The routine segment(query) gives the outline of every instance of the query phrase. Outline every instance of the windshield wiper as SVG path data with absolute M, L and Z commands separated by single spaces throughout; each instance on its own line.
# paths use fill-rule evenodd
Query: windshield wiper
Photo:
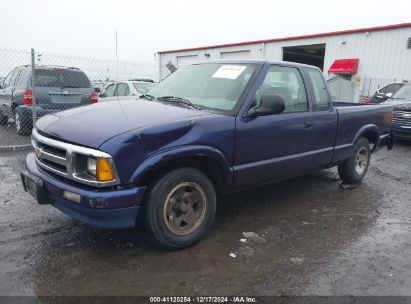
M 150 100 L 150 101 L 155 99 L 156 98 L 152 95 L 148 94 L 143 94 L 139 96 L 139 99 L 145 99 Z
M 157 98 L 158 100 L 163 101 L 170 102 L 174 102 L 179 104 L 183 104 L 192 108 L 196 109 L 200 109 L 199 107 L 195 105 L 189 100 L 181 97 L 173 96 L 162 96 Z

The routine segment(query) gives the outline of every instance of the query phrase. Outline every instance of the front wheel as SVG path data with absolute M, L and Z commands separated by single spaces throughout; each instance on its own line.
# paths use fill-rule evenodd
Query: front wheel
M 172 250 L 184 248 L 192 245 L 198 242 L 206 233 L 212 224 L 216 210 L 216 194 L 213 185 L 207 176 L 197 169 L 191 168 L 181 168 L 170 172 L 158 180 L 151 189 L 145 207 L 145 217 L 146 225 L 150 233 L 155 244 L 163 248 Z
M 350 158 L 342 163 L 338 167 L 338 171 L 339 175 L 343 182 L 352 184 L 361 182 L 367 173 L 370 161 L 371 152 L 370 145 L 369 141 L 365 138 L 361 137 L 355 144 L 353 148 L 352 154 Z

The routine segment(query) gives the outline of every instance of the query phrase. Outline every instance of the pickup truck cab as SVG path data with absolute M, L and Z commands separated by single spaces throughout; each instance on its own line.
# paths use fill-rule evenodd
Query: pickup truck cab
M 334 106 L 320 70 L 315 67 L 287 62 L 270 62 L 259 60 L 238 61 L 214 61 L 185 67 L 172 74 L 137 100 L 127 100 L 116 103 L 103 103 L 69 110 L 45 116 L 38 121 L 32 135 L 32 141 L 35 152 L 27 155 L 26 170 L 21 173 L 23 185 L 41 204 L 50 204 L 76 219 L 98 228 L 131 228 L 136 225 L 137 215 L 143 220 L 154 242 L 164 248 L 175 249 L 186 247 L 198 242 L 206 233 L 213 221 L 217 205 L 217 196 L 336 166 L 344 182 L 359 183 L 366 174 L 372 153 L 382 146 L 393 147 L 393 137 L 390 133 L 393 107 L 382 105 L 356 105 Z

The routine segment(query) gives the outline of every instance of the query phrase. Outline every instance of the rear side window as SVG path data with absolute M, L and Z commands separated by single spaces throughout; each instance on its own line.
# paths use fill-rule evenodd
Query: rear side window
M 41 87 L 51 87 L 74 88 L 91 88 L 91 84 L 87 76 L 83 72 L 75 70 L 69 70 L 61 68 L 62 69 L 36 69 L 36 86 Z
M 20 74 L 17 80 L 16 85 L 17 86 L 22 87 L 26 87 L 28 83 L 28 81 L 31 71 L 30 69 L 22 69 Z
M 14 86 L 15 84 L 16 79 L 20 71 L 21 70 L 17 69 L 15 71 L 14 69 L 13 75 L 11 77 L 10 81 L 9 86 Z
M 9 86 L 10 84 L 11 77 L 13 76 L 14 70 L 8 74 L 4 81 L 3 88 L 5 88 Z
M 325 81 L 321 73 L 317 70 L 312 69 L 308 69 L 306 70 L 311 81 L 314 92 L 314 96 L 315 98 L 313 106 L 313 110 L 317 111 L 328 110 L 330 106 L 330 101 Z

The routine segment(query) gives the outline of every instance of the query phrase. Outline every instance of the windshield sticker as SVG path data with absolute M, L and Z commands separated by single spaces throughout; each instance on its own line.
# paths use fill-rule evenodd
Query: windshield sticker
M 237 79 L 240 74 L 246 69 L 246 66 L 232 65 L 222 65 L 212 76 L 212 78 L 218 78 L 233 79 Z

